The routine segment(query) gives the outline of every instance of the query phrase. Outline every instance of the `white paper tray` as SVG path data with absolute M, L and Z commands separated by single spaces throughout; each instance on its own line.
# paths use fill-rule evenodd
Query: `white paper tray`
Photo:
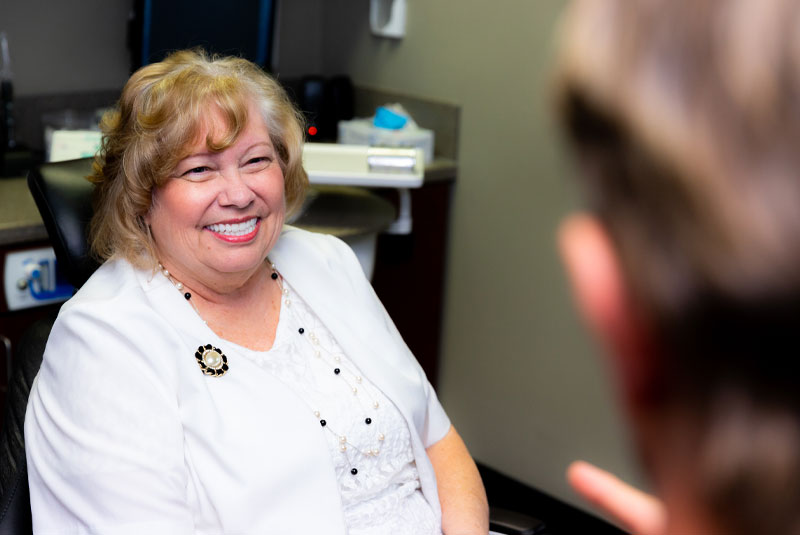
M 422 149 L 416 148 L 390 149 L 378 148 L 361 145 L 351 145 L 316 143 L 306 143 L 304 147 L 303 162 L 312 184 L 344 185 L 372 187 L 416 188 L 422 185 L 424 173 L 424 155 Z M 399 166 L 397 170 L 370 168 L 368 161 L 382 160 L 389 163 L 394 159 Z

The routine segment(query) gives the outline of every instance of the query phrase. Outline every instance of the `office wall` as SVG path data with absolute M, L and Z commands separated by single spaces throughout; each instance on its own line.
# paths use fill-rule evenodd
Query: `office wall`
M 12 63 L 16 96 L 64 93 L 110 89 L 121 89 L 128 77 L 130 62 L 125 44 L 127 19 L 134 0 L 1 0 L 0 5 L 0 30 L 7 32 Z
M 581 457 L 601 464 L 630 478 L 634 477 L 604 368 L 576 319 L 555 250 L 554 234 L 561 216 L 573 207 L 574 194 L 547 105 L 547 77 L 555 25 L 562 2 L 447 0 L 409 0 L 407 36 L 399 42 L 369 35 L 367 1 L 325 0 L 322 64 L 329 74 L 348 73 L 355 83 L 455 103 L 462 107 L 458 185 L 455 193 L 447 281 L 446 314 L 439 396 L 476 458 L 499 470 L 568 501 L 576 501 L 564 480 L 564 470 L 570 460 Z
M 323 46 L 322 42 L 323 16 L 322 6 L 325 0 L 279 0 L 276 5 L 275 39 L 273 43 L 273 70 L 283 78 L 298 78 L 304 75 L 318 74 L 322 73 L 322 56 Z

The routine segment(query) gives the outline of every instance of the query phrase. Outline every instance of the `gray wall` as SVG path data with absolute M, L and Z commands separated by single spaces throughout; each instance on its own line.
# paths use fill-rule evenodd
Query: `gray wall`
M 133 0 L 1 0 L 0 5 L 0 29 L 7 32 L 14 76 L 14 88 L 17 96 L 22 96 L 110 89 L 121 89 L 128 77 L 130 63 L 125 45 L 126 23 Z
M 329 73 L 349 73 L 355 83 L 458 104 L 462 107 L 458 185 L 454 199 L 448 273 L 443 357 L 439 392 L 442 402 L 476 458 L 501 471 L 569 501 L 576 500 L 564 481 L 564 470 L 569 461 L 579 457 L 595 461 L 628 477 L 633 476 L 605 371 L 577 321 L 556 254 L 554 236 L 560 218 L 572 207 L 574 196 L 548 108 L 547 77 L 557 16 L 565 3 L 522 0 L 409 0 L 407 36 L 399 42 L 370 36 L 367 0 L 324 0 L 322 67 Z
M 454 197 L 440 394 L 441 399 L 475 456 L 495 468 L 566 500 L 575 500 L 563 479 L 563 470 L 572 458 L 587 458 L 631 478 L 633 473 L 603 367 L 575 318 L 555 251 L 554 234 L 559 220 L 573 205 L 573 193 L 547 105 L 547 77 L 555 24 L 562 1 L 500 0 L 409 0 L 408 34 L 401 42 L 375 38 L 368 33 L 368 0 L 282 0 L 277 65 L 282 77 L 311 73 L 349 73 L 355 83 L 457 104 L 462 107 L 458 186 Z M 124 38 L 130 0 L 1 0 L 0 27 L 9 33 L 18 95 L 29 95 L 120 88 L 127 77 L 128 61 Z
M 276 16 L 277 20 L 275 31 L 276 36 L 273 53 L 273 70 L 285 78 L 297 78 L 305 75 L 322 73 L 323 36 L 323 13 L 322 6 L 326 0 L 278 0 Z

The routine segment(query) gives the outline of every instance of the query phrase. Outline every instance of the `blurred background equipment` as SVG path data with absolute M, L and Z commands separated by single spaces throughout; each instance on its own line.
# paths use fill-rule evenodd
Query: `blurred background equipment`
M 162 60 L 170 51 L 199 46 L 212 53 L 240 56 L 257 64 L 271 72 L 274 34 L 275 4 L 272 0 L 238 0 L 234 2 L 198 2 L 194 0 L 136 0 L 129 28 L 129 46 L 131 53 L 132 71 L 144 65 Z

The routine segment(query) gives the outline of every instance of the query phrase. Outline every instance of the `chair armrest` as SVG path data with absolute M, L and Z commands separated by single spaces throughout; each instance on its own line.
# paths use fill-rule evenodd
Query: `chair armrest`
M 520 513 L 500 508 L 490 506 L 490 530 L 496 532 L 506 535 L 535 535 L 542 534 L 546 526 L 542 520 Z

